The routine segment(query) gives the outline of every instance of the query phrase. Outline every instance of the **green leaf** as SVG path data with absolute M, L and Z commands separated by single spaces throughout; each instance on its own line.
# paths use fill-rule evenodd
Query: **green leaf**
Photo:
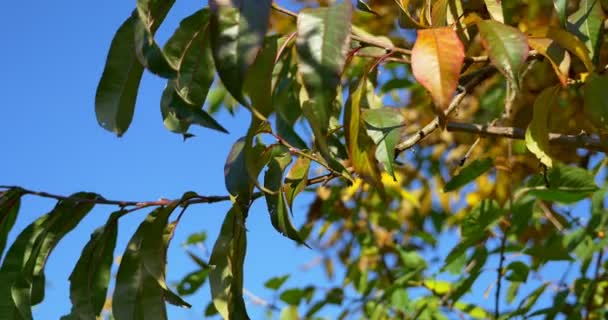
M 272 290 L 277 290 L 287 281 L 290 276 L 289 274 L 281 276 L 275 277 L 274 277 L 266 281 L 264 284 L 265 287 Z
M 158 44 L 157 44 L 151 31 L 141 19 L 134 19 L 134 39 L 136 56 L 140 63 L 150 72 L 161 77 L 170 79 L 176 77 L 176 71 L 172 65 L 168 61 Z
M 450 192 L 456 190 L 461 187 L 473 181 L 478 177 L 486 172 L 494 166 L 492 158 L 484 158 L 482 159 L 477 159 L 464 168 L 455 176 L 448 182 L 444 185 L 444 192 Z
M 549 183 L 549 187 L 545 186 L 543 177 L 538 176 L 530 180 L 526 189 L 530 195 L 534 196 L 538 199 L 548 201 L 554 201 L 562 203 L 573 203 L 587 197 L 599 189 L 594 180 L 594 176 L 587 170 L 580 168 L 571 166 L 559 165 L 547 171 L 547 179 Z
M 374 141 L 366 134 L 364 124 L 361 118 L 362 110 L 362 100 L 364 100 L 368 89 L 368 79 L 364 75 L 351 93 L 346 103 L 344 115 L 344 133 L 350 161 L 354 169 L 364 181 L 377 188 L 383 191 L 383 186 L 381 182 L 381 175 L 374 156 L 375 150 Z
M 268 189 L 274 192 L 274 194 L 266 193 L 265 196 L 267 205 L 271 219 L 272 224 L 276 230 L 285 236 L 301 244 L 305 244 L 297 229 L 292 224 L 282 189 L 283 174 L 287 167 L 292 161 L 289 149 L 281 145 L 276 145 L 271 150 L 271 155 L 269 165 L 264 177 L 264 186 Z
M 224 167 L 225 181 L 226 188 L 231 195 L 236 198 L 236 201 L 243 206 L 248 207 L 251 197 L 253 186 L 249 179 L 244 178 L 249 176 L 249 175 L 245 160 L 244 149 L 246 142 L 245 136 L 235 142 L 228 156 Z
M 411 14 L 409 10 L 410 0 L 394 0 L 399 7 L 400 8 L 398 22 L 400 27 L 407 29 L 413 28 L 417 29 L 426 28 L 425 24 L 420 21 Z
M 579 6 L 578 10 L 568 17 L 567 27 L 568 31 L 576 36 L 584 42 L 591 56 L 593 61 L 597 61 L 600 41 L 600 35 L 604 18 L 604 14 L 599 0 L 581 0 Z
M 110 271 L 112 264 L 118 229 L 118 220 L 124 213 L 124 211 L 118 211 L 111 214 L 104 226 L 97 229 L 91 236 L 91 238 L 85 246 L 77 263 L 70 276 L 70 297 L 72 304 L 71 313 L 61 318 L 66 320 L 71 319 L 94 319 L 99 316 L 103 308 L 106 298 L 107 291 L 110 278 Z
M 534 305 L 538 300 L 540 296 L 545 290 L 549 285 L 549 283 L 544 283 L 536 289 L 521 302 L 517 308 L 515 312 L 510 315 L 511 317 L 515 317 L 520 315 L 524 315 L 529 312 Z
M 506 279 L 512 282 L 524 282 L 527 280 L 529 272 L 529 268 L 524 262 L 520 261 L 515 261 L 510 263 L 507 267 L 507 271 L 511 271 L 511 273 L 507 275 Z
M 466 217 L 462 224 L 462 236 L 466 239 L 478 239 L 484 236 L 487 229 L 492 227 L 503 214 L 503 211 L 498 203 L 494 200 L 484 199 L 477 206 L 476 205 Z
M 194 124 L 225 133 L 229 132 L 205 111 L 199 107 L 189 104 L 181 98 L 181 96 L 175 91 L 175 80 L 170 80 L 162 94 L 161 101 L 161 112 L 164 124 L 167 129 L 173 132 L 180 133 L 186 133 L 190 125 Z
M 502 1 L 500 0 L 484 0 L 485 3 L 488 11 L 492 19 L 497 21 L 501 23 L 504 23 L 504 17 L 502 5 Z
M 562 238 L 558 236 L 552 236 L 543 243 L 526 249 L 524 253 L 533 257 L 540 260 L 541 263 L 545 263 L 547 261 L 571 261 L 573 260 L 564 244 L 564 242 Z
M 226 216 L 212 251 L 209 263 L 212 267 L 210 274 L 210 284 L 213 303 L 221 316 L 225 319 L 249 319 L 245 307 L 245 303 L 243 297 L 243 267 L 246 250 L 246 239 L 245 218 L 246 212 L 242 212 L 239 205 L 234 205 Z
M 269 23 L 269 17 L 271 6 L 271 0 L 210 0 L 209 5 L 211 9 L 211 40 L 215 64 L 220 78 L 227 89 L 236 100 L 243 105 L 248 105 L 244 98 L 243 93 L 244 80 L 249 69 L 253 63 L 258 52 L 262 47 Z
M 139 85 L 143 72 L 143 67 L 137 59 L 135 53 L 134 32 L 138 17 L 135 13 L 123 23 L 116 33 L 113 40 L 106 60 L 106 64 L 101 78 L 97 88 L 95 100 L 95 109 L 98 123 L 105 129 L 109 131 L 115 132 L 120 138 L 128 128 L 132 120 Z
M 479 30 L 482 40 L 482 44 L 486 49 L 492 62 L 505 77 L 513 84 L 515 89 L 519 88 L 519 74 L 528 56 L 529 50 L 526 36 L 517 29 L 506 25 L 496 21 L 489 20 L 485 20 L 478 23 Z
M 300 156 L 291 168 L 287 175 L 285 179 L 284 191 L 286 200 L 289 207 L 291 210 L 293 207 L 293 203 L 296 196 L 304 190 L 307 185 L 308 179 L 308 174 L 310 169 L 310 165 L 311 161 L 310 158 Z
M 167 59 L 177 70 L 177 77 L 175 82 L 173 82 L 176 92 L 184 101 L 193 106 L 202 107 L 205 101 L 214 77 L 214 65 L 210 40 L 210 30 L 209 26 L 210 14 L 208 9 L 201 9 L 181 21 L 179 26 L 163 48 L 163 51 Z
M 561 26 L 566 26 L 566 22 L 567 4 L 568 0 L 553 0 L 554 7 L 555 9 Z
M 280 320 L 296 320 L 300 319 L 297 306 L 290 305 L 292 306 L 287 306 L 282 309 L 280 315 Z
M 14 188 L 6 191 L 0 195 L 0 258 L 2 257 L 6 243 L 8 235 L 14 225 L 16 219 L 19 211 L 20 205 L 21 196 L 23 195 L 23 191 L 18 188 Z
M 130 240 L 122 257 L 116 278 L 116 284 L 112 301 L 112 314 L 116 320 L 127 319 L 167 319 L 165 301 L 187 307 L 191 306 L 169 290 L 166 285 L 165 280 L 166 251 L 174 230 L 175 224 L 169 224 L 167 220 L 178 204 L 178 202 L 174 202 L 165 207 L 160 207 L 149 214 L 144 222 L 142 222 Z
M 80 202 L 72 200 L 63 200 L 58 202 L 54 209 L 49 213 L 41 217 L 28 226 L 17 238 L 7 253 L 0 270 L 0 295 L 0 319 L 13 319 L 15 315 L 20 319 L 32 319 L 31 306 L 40 303 L 44 297 L 44 268 L 50 254 L 60 240 L 78 224 L 95 205 L 89 201 Z M 82 199 L 91 200 L 99 196 L 91 193 L 77 193 L 70 196 L 71 199 Z
M 372 139 L 376 145 L 375 155 L 377 160 L 383 163 L 385 169 L 389 174 L 395 178 L 393 166 L 393 162 L 395 157 L 395 148 L 401 138 L 401 133 L 405 126 L 405 119 L 399 110 L 391 107 L 383 107 L 383 108 L 363 110 L 362 116 L 366 126 L 367 133 Z
M 377 16 L 380 15 L 374 11 L 369 5 L 369 4 L 362 0 L 357 0 L 357 3 L 356 8 L 361 11 L 373 14 Z
M 302 109 L 313 130 L 318 146 L 326 159 L 331 158 L 327 149 L 326 137 L 328 132 L 333 103 L 336 97 L 337 91 L 344 66 L 350 38 L 352 9 L 351 1 L 343 1 L 343 3 L 325 8 L 304 9 L 299 13 L 297 23 L 297 34 L 296 45 L 298 57 L 298 71 L 301 75 L 308 97 L 302 101 Z
M 201 232 L 194 233 L 190 235 L 189 235 L 187 239 L 183 245 L 189 245 L 202 244 L 206 241 L 207 237 L 207 233 L 204 231 L 199 231 Z
M 144 24 L 149 28 L 152 33 L 155 33 L 158 28 L 167 15 L 170 10 L 175 2 L 175 0 L 137 0 L 136 5 L 137 12 L 139 17 Z
M 251 102 L 251 108 L 255 110 L 261 117 L 265 118 L 273 111 L 272 88 L 273 73 L 275 65 L 275 59 L 278 53 L 281 37 L 274 35 L 266 38 L 260 51 L 256 59 L 250 68 L 244 81 L 244 91 L 249 95 Z
M 526 131 L 525 136 L 526 147 L 546 166 L 550 168 L 553 166 L 553 161 L 549 153 L 549 131 L 548 127 L 549 115 L 551 108 L 556 104 L 559 97 L 560 88 L 557 85 L 546 89 L 537 97 L 534 104 L 533 117 Z
M 594 73 L 587 78 L 584 88 L 584 111 L 587 118 L 590 121 L 602 132 L 608 132 L 608 89 L 608 76 L 604 75 L 598 75 Z
M 201 270 L 194 271 L 188 274 L 178 283 L 177 288 L 177 293 L 180 295 L 190 295 L 195 293 L 204 283 L 208 277 L 211 269 L 199 269 Z

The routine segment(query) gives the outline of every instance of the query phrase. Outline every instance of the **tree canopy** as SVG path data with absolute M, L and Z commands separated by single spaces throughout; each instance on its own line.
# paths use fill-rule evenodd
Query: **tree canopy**
M 246 300 L 261 299 L 271 319 L 374 319 L 533 318 L 604 319 L 608 314 L 607 204 L 608 98 L 608 0 L 511 1 L 483 0 L 382 0 L 332 1 L 210 0 L 207 7 L 194 6 L 163 46 L 154 37 L 176 0 L 137 0 L 133 12 L 116 31 L 96 93 L 94 107 L 99 126 L 121 137 L 131 125 L 143 72 L 148 72 L 167 81 L 159 103 L 164 127 L 186 139 L 199 139 L 190 132 L 192 125 L 208 128 L 208 136 L 229 133 L 213 116 L 224 111 L 249 124 L 247 132 L 238 132 L 224 167 L 226 196 L 211 196 L 189 191 L 179 198 L 150 201 L 112 200 L 88 191 L 65 195 L 18 186 L 0 186 L 0 319 L 32 319 L 32 307 L 45 299 L 45 263 L 57 244 L 96 206 L 108 207 L 108 221 L 91 235 L 70 275 L 71 312 L 61 319 L 168 319 L 166 303 L 178 306 L 206 305 L 205 316 L 218 315 L 225 319 L 249 319 Z M 273 277 L 263 284 L 277 295 L 272 301 L 245 295 L 243 284 L 247 247 L 247 216 L 253 201 L 265 201 L 271 225 L 288 240 L 321 254 L 319 265 L 330 279 L 342 276 L 329 287 L 317 283 L 302 287 L 288 287 L 289 274 Z M 167 249 L 182 217 L 192 206 L 230 201 L 231 205 L 208 257 L 187 252 L 200 268 L 187 274 L 176 287 L 166 281 Z M 56 200 L 56 206 L 33 221 L 11 243 L 7 240 L 26 195 Z M 122 217 L 139 210 L 149 210 L 123 252 L 116 252 L 117 231 Z M 188 296 L 207 283 L 213 301 L 188 301 Z M 295 208 L 293 203 L 307 193 L 311 200 L 305 213 Z M 207 243 L 205 232 L 191 235 L 188 244 Z M 116 275 L 110 274 L 115 255 L 121 256 Z M 479 303 L 485 296 L 494 299 L 491 306 Z M 305 217 L 302 225 L 294 223 L 294 216 Z

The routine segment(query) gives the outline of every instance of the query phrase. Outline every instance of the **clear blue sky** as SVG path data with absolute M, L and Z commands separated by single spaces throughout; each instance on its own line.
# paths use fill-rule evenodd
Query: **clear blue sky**
M 0 30 L 3 44 L 0 53 L 0 95 L 2 102 L 0 109 L 0 184 L 10 184 L 62 194 L 84 191 L 97 192 L 110 199 L 143 200 L 179 197 L 183 191 L 192 190 L 205 195 L 225 195 L 223 172 L 225 158 L 233 142 L 244 133 L 248 117 L 244 112 L 236 119 L 222 112 L 217 119 L 232 133 L 228 135 L 200 128 L 192 130 L 198 136 L 183 143 L 181 137 L 165 130 L 160 116 L 159 101 L 165 82 L 149 74 L 144 74 L 133 123 L 127 133 L 120 139 L 99 127 L 95 119 L 93 102 L 96 88 L 114 32 L 133 9 L 136 1 L 8 1 L 0 12 Z M 248 220 L 248 249 L 245 270 L 245 288 L 266 299 L 271 295 L 261 284 L 270 277 L 291 272 L 295 274 L 286 286 L 326 281 L 319 268 L 304 273 L 297 268 L 317 257 L 315 252 L 297 247 L 271 229 L 264 201 L 256 201 Z M 104 223 L 113 207 L 99 206 L 70 234 L 60 243 L 47 264 L 47 288 L 45 301 L 34 309 L 36 319 L 56 319 L 69 311 L 69 274 L 91 232 Z M 228 203 L 192 207 L 180 224 L 169 252 L 168 280 L 173 283 L 195 267 L 179 246 L 190 233 L 202 230 L 208 231 L 210 246 L 215 239 Z M 13 241 L 19 231 L 54 206 L 53 201 L 28 196 L 23 202 L 21 213 L 9 239 Z M 162 44 L 178 24 L 180 19 L 204 4 L 200 1 L 179 1 L 156 37 Z M 171 319 L 198 319 L 210 298 L 207 286 L 197 294 L 186 299 L 194 305 L 193 310 L 184 310 L 169 306 Z M 128 240 L 147 213 L 143 211 L 122 219 L 115 256 L 121 255 Z M 487 270 L 473 289 L 478 298 L 495 277 L 495 270 Z M 302 198 L 296 205 L 296 218 L 299 223 L 306 211 L 307 199 Z M 548 279 L 561 275 L 562 265 L 553 265 L 545 275 Z M 259 318 L 262 308 L 248 305 L 253 319 Z M 490 298 L 478 302 L 487 307 L 493 306 L 493 292 Z M 487 267 L 495 266 L 493 258 Z M 446 252 L 450 246 L 439 249 Z
M 2 99 L 0 110 L 0 184 L 14 185 L 61 194 L 83 191 L 97 192 L 110 199 L 150 200 L 179 197 L 184 191 L 192 190 L 205 195 L 225 195 L 223 165 L 232 143 L 245 133 L 249 115 L 242 111 L 236 119 L 222 112 L 217 119 L 232 133 L 228 135 L 200 128 L 192 129 L 197 137 L 184 143 L 180 136 L 168 132 L 162 125 L 159 102 L 165 82 L 149 74 L 144 75 L 132 126 L 121 139 L 97 126 L 94 110 L 94 95 L 112 37 L 119 26 L 130 14 L 136 1 L 24 1 L 6 2 L 0 12 L 0 32 L 3 45 L 0 54 L 0 95 Z M 249 247 L 247 252 L 245 288 L 258 295 L 269 297 L 262 284 L 267 278 L 292 271 L 299 274 L 286 285 L 306 283 L 320 279 L 320 270 L 304 273 L 297 271 L 299 266 L 313 259 L 316 253 L 306 249 L 299 249 L 272 229 L 264 201 L 256 201 L 248 220 Z M 47 288 L 45 301 L 34 308 L 36 319 L 56 319 L 69 311 L 69 275 L 83 247 L 93 230 L 103 224 L 114 207 L 98 206 L 72 233 L 65 237 L 51 256 L 46 268 Z M 180 224 L 169 252 L 168 281 L 173 282 L 196 268 L 179 246 L 189 234 L 201 230 L 208 230 L 210 246 L 215 239 L 228 205 L 222 204 L 192 206 Z M 19 218 L 8 240 L 12 241 L 25 226 L 53 207 L 54 202 L 29 196 L 24 199 Z M 178 1 L 157 36 L 161 44 L 170 36 L 180 19 L 206 4 L 202 1 Z M 169 306 L 171 319 L 197 319 L 211 296 L 206 286 L 200 293 L 186 299 L 195 306 L 189 311 Z M 122 219 L 115 256 L 121 255 L 128 240 L 147 213 L 143 211 Z M 307 201 L 296 203 L 296 215 L 303 218 Z M 251 315 L 261 314 L 261 307 L 250 306 Z

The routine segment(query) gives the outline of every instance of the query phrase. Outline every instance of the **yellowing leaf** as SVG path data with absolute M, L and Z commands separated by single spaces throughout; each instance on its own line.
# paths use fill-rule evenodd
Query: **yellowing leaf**
M 499 22 L 504 23 L 504 17 L 502 5 L 502 1 L 500 0 L 484 0 L 485 3 L 488 11 L 493 19 Z
M 548 152 L 549 148 L 549 139 L 548 124 L 549 112 L 552 106 L 557 102 L 559 91 L 559 87 L 551 87 L 544 90 L 537 98 L 534 105 L 533 117 L 526 131 L 525 138 L 526 145 L 529 151 L 536 155 L 541 162 L 548 167 L 553 167 L 553 162 Z
M 555 71 L 563 87 L 567 85 L 568 73 L 570 68 L 571 60 L 569 53 L 562 48 L 558 46 L 554 40 L 547 38 L 529 38 L 528 42 L 531 48 L 535 50 L 548 59 Z
M 488 51 L 489 56 L 492 62 L 505 77 L 517 88 L 519 87 L 519 73 L 528 56 L 529 52 L 526 36 L 517 29 L 503 24 L 496 21 L 487 20 L 479 22 L 478 25 L 483 45 Z
M 553 27 L 543 28 L 537 29 L 531 32 L 531 36 L 536 37 L 544 37 L 549 38 L 553 40 L 558 44 L 573 54 L 583 62 L 588 71 L 592 71 L 594 68 L 593 64 L 591 60 L 589 50 L 586 48 L 584 43 L 575 36 L 568 32 L 558 28 Z
M 419 82 L 431 93 L 435 104 L 441 111 L 447 108 L 457 87 L 460 73 L 464 60 L 464 48 L 455 31 L 448 27 L 443 28 L 435 28 L 418 31 L 418 37 L 412 51 L 412 70 L 415 78 Z

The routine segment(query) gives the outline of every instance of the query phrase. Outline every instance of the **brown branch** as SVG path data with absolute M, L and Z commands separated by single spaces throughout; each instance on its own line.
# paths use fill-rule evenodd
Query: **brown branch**
M 525 139 L 525 128 L 492 126 L 468 123 L 450 122 L 447 125 L 446 130 L 454 132 L 463 132 L 487 136 L 503 137 L 513 139 L 517 139 L 521 140 Z M 602 143 L 599 138 L 583 134 L 576 135 L 572 135 L 556 133 L 549 133 L 549 142 L 553 144 L 565 145 L 574 147 L 581 148 L 608 153 L 608 146 Z

